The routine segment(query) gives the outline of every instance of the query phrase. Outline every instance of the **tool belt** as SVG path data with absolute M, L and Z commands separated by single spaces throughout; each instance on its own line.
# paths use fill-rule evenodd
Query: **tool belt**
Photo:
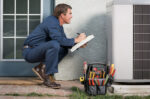
M 89 94 L 90 95 L 105 95 L 107 91 L 107 88 L 109 85 L 110 87 L 113 81 L 113 76 L 110 75 L 110 66 L 105 65 L 107 64 L 97 63 L 91 63 L 93 64 L 88 64 L 87 67 L 86 73 L 85 73 L 83 78 L 80 78 L 81 83 L 84 84 L 85 92 Z

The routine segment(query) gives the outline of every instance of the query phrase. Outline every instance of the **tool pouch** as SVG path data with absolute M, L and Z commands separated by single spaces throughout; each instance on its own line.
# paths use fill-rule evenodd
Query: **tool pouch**
M 92 96 L 99 95 L 105 95 L 107 90 L 106 86 L 86 86 L 86 91 L 85 89 L 86 93 L 90 94 L 88 95 L 94 95 Z
M 95 95 L 93 96 L 98 95 L 105 95 L 107 91 L 107 88 L 109 85 L 110 87 L 113 81 L 113 78 L 110 77 L 107 82 L 107 83 L 105 82 L 106 78 L 106 76 L 109 72 L 109 66 L 105 65 L 107 64 L 98 63 L 94 63 L 92 64 L 88 64 L 88 67 L 86 72 L 84 84 L 85 92 L 90 95 Z

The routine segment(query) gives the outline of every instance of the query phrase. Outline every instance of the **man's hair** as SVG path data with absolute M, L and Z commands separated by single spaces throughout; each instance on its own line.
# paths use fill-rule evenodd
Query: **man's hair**
M 58 4 L 55 8 L 53 13 L 53 17 L 54 16 L 58 18 L 62 13 L 65 14 L 66 14 L 68 9 L 72 9 L 73 8 L 69 5 L 62 3 L 63 4 Z

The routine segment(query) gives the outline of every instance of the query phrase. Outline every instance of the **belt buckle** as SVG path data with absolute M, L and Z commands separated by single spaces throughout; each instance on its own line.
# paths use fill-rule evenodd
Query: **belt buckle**
M 25 46 L 23 47 L 25 48 L 29 48 L 29 46 L 27 45 Z

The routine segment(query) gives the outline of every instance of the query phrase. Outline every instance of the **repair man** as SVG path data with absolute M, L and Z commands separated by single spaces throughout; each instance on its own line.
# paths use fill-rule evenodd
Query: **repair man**
M 38 76 L 43 80 L 43 84 L 47 86 L 55 89 L 56 88 L 60 88 L 61 86 L 61 85 L 56 83 L 55 81 L 54 74 L 58 72 L 58 64 L 65 55 L 67 55 L 68 51 L 68 49 L 75 45 L 75 44 L 80 42 L 86 38 L 86 34 L 82 33 L 75 38 L 67 38 L 64 32 L 63 25 L 64 24 L 69 24 L 71 20 L 72 16 L 72 8 L 70 5 L 64 4 L 60 4 L 55 7 L 53 15 L 48 17 L 40 24 L 39 24 L 27 38 L 24 43 L 23 54 L 24 59 L 28 62 L 33 63 L 40 62 L 40 64 L 36 66 L 32 69 L 37 75 Z M 85 45 L 81 47 L 85 47 L 87 45 Z

